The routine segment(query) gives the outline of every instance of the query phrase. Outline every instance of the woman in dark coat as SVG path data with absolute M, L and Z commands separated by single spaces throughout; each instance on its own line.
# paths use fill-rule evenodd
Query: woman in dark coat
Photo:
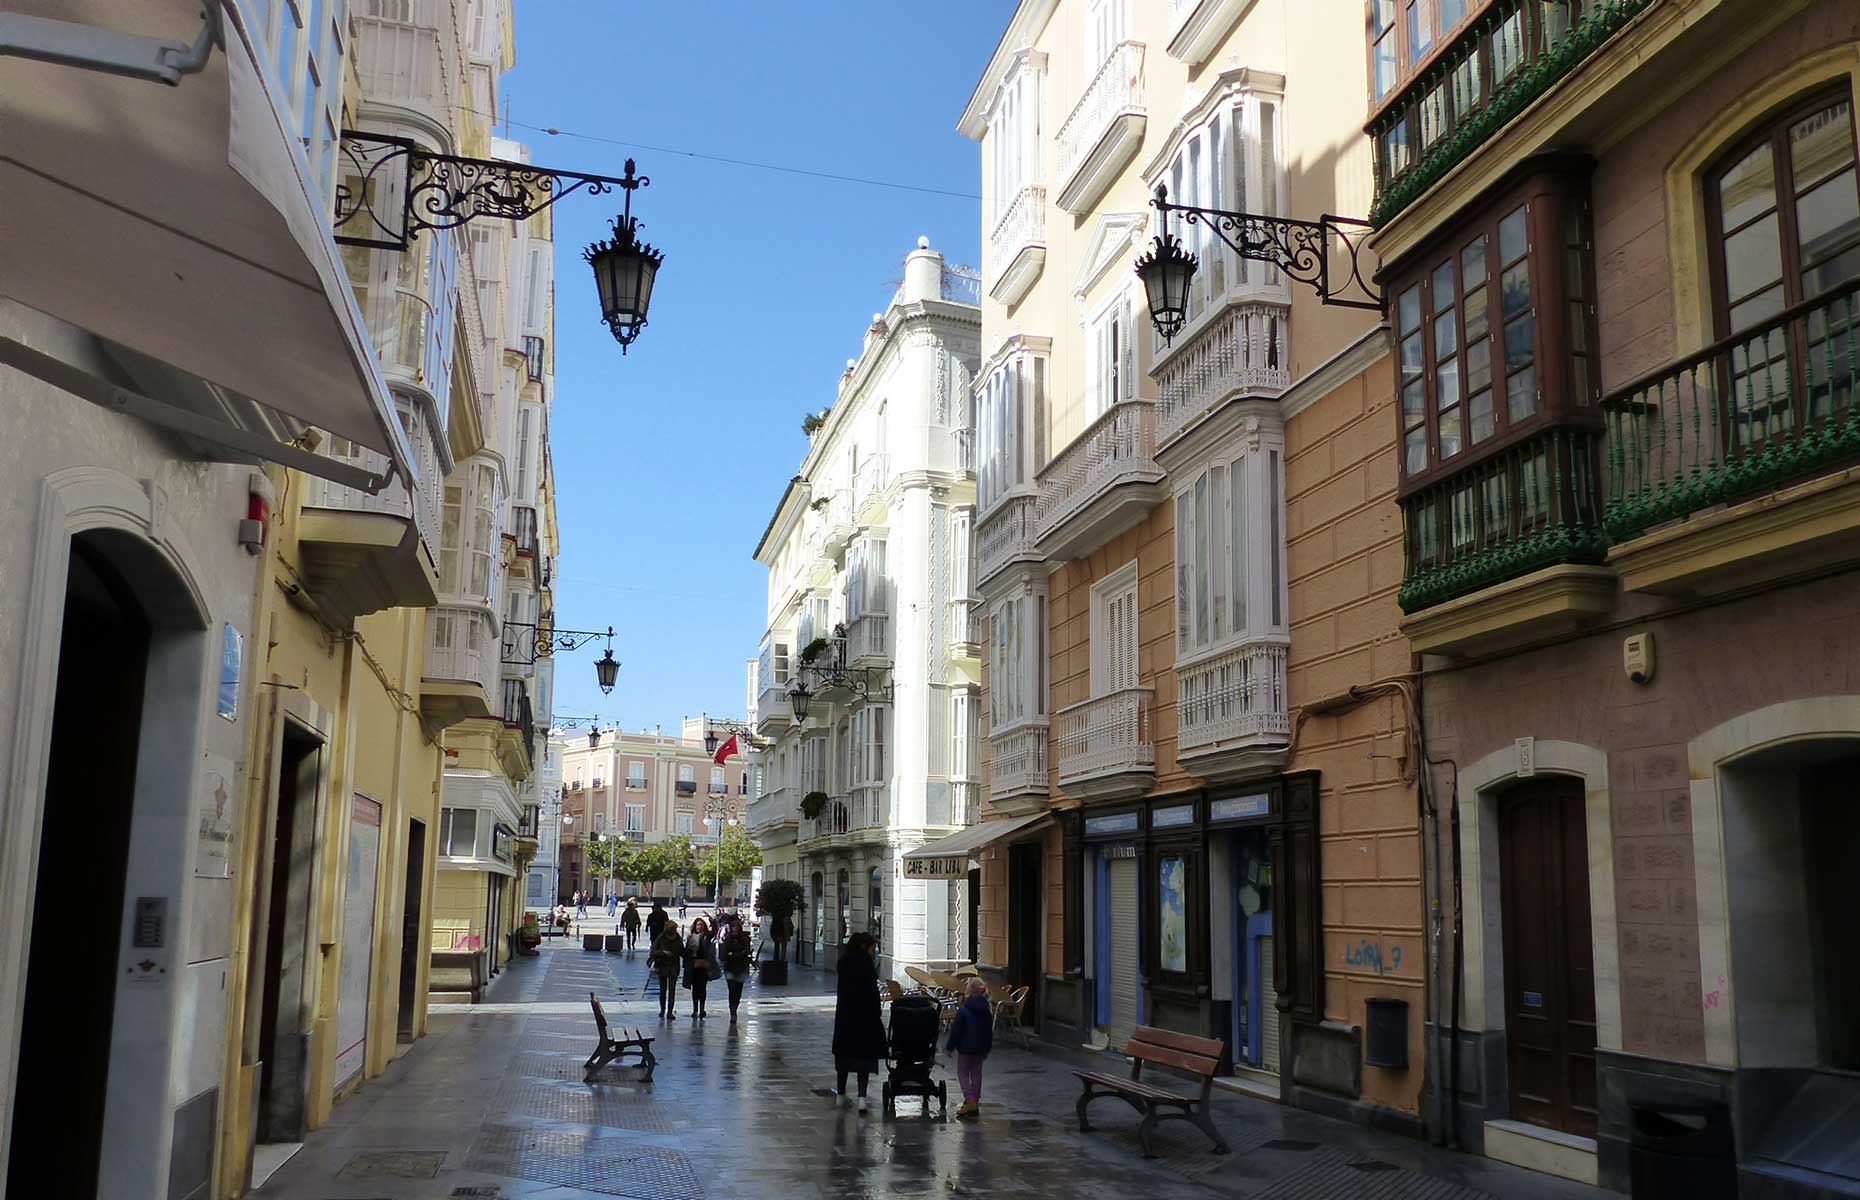
M 879 996 L 876 962 L 877 938 L 863 931 L 850 937 L 838 961 L 837 998 L 832 1046 L 838 1081 L 837 1092 L 842 1106 L 852 1103 L 847 1088 L 847 1074 L 857 1074 L 859 1111 L 867 1112 L 867 1089 L 870 1076 L 876 1072 L 888 1049 Z

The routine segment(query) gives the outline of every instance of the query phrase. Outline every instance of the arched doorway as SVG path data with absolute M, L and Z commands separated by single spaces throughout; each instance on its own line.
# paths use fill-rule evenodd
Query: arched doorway
M 7 1184 L 16 1196 L 39 1190 L 47 1163 L 57 1164 L 61 1195 L 88 1199 L 108 1180 L 112 1191 L 132 1190 L 131 1181 L 171 1169 L 177 1179 L 203 1178 L 211 1163 L 209 1107 L 205 1160 L 183 1147 L 183 1129 L 195 1131 L 199 1114 L 185 1103 L 166 1128 L 179 987 L 186 961 L 184 893 L 205 682 L 206 624 L 194 592 L 157 547 L 128 531 L 107 528 L 78 533 L 69 540 L 51 693 L 22 694 L 22 703 L 49 707 L 36 859 L 30 861 L 30 943 L 25 962 Z
M 816 871 L 812 876 L 811 884 L 812 906 L 812 918 L 810 936 L 802 943 L 810 950 L 809 965 L 817 965 L 823 958 L 827 939 L 824 886 L 824 873 Z

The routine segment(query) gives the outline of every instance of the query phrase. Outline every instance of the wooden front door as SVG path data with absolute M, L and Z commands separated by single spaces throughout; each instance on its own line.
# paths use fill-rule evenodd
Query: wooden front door
M 1523 785 L 1500 798 L 1500 828 L 1506 1024 L 1511 1118 L 1584 1136 L 1596 1134 L 1595 1008 L 1584 796 L 1580 782 L 1567 779 L 1548 779 Z

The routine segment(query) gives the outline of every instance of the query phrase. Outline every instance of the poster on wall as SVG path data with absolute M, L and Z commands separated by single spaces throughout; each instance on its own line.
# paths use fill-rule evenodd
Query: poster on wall
M 1159 959 L 1162 970 L 1181 973 L 1187 971 L 1186 888 L 1185 862 L 1181 857 L 1166 856 L 1159 859 L 1159 903 L 1160 919 Z
M 232 804 L 234 788 L 234 769 L 231 760 L 220 755 L 208 754 L 204 758 L 196 810 L 196 850 L 193 875 L 200 878 L 227 879 L 231 877 L 230 856 Z
M 345 890 L 341 966 L 338 995 L 336 1085 L 339 1091 L 361 1074 L 365 1064 L 368 1009 L 377 891 L 377 870 L 380 846 L 381 804 L 357 793 L 352 797 L 347 882 Z

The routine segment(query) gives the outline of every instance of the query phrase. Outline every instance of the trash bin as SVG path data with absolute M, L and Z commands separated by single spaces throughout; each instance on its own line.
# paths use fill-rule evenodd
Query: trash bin
M 1641 1200 L 1662 1200 L 1684 1196 L 1688 1200 L 1734 1200 L 1738 1195 L 1734 1144 L 1729 1107 L 1723 1104 L 1637 1104 L 1631 1106 L 1630 1137 L 1630 1195 Z
M 1364 1063 L 1373 1067 L 1400 1070 L 1408 1069 L 1408 1001 L 1387 996 L 1366 998 L 1366 1031 Z

